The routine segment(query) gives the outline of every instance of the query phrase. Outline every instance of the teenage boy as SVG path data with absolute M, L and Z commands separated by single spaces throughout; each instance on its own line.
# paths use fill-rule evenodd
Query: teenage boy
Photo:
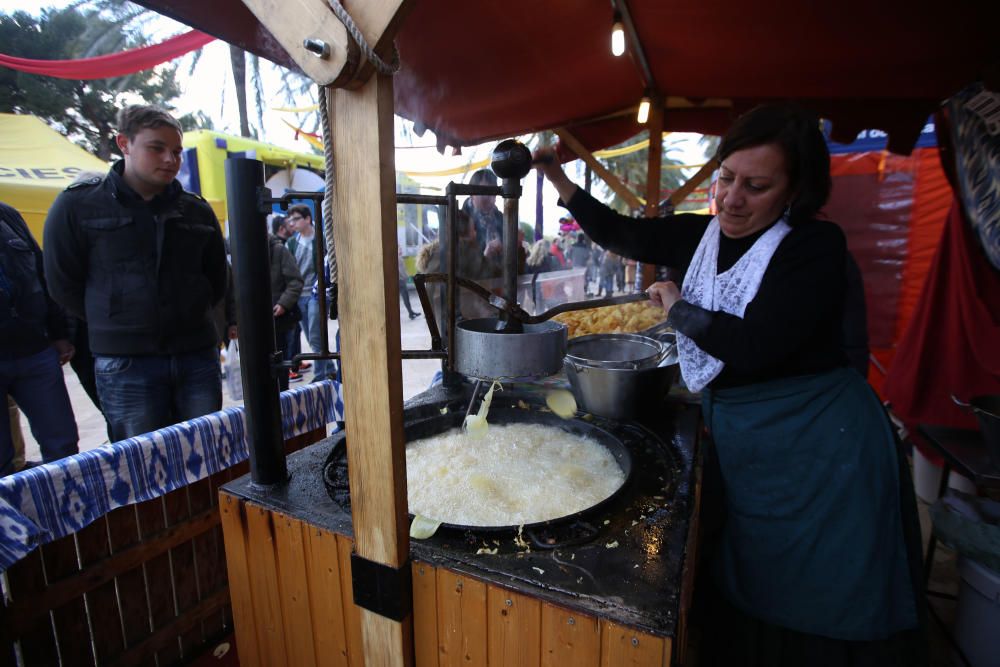
M 162 108 L 135 104 L 119 112 L 116 143 L 123 155 L 105 176 L 72 185 L 57 197 L 48 215 L 44 231 L 45 267 L 52 295 L 71 315 L 87 320 L 99 397 L 116 441 L 219 410 L 222 398 L 216 333 L 211 308 L 225 295 L 227 262 L 223 238 L 216 216 L 203 198 L 183 190 L 176 177 L 181 164 L 182 132 L 179 122 Z

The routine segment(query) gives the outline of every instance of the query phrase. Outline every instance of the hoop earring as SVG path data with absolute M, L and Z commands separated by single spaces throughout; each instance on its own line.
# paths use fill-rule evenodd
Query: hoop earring
M 787 220 L 790 216 L 792 203 L 790 201 L 786 206 L 781 217 Z

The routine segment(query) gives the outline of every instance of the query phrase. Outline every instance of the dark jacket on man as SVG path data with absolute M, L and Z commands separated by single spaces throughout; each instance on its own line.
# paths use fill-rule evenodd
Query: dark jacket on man
M 226 285 L 226 259 L 223 238 L 216 217 L 204 198 L 184 191 L 176 180 L 147 203 L 123 180 L 124 161 L 118 161 L 104 178 L 96 178 L 72 185 L 58 196 L 49 212 L 44 231 L 46 272 L 52 297 L 73 315 L 88 321 L 91 348 L 95 354 L 133 356 L 183 353 L 216 346 L 217 336 L 211 315 L 212 306 L 224 297 Z
M 53 340 L 68 339 L 67 323 L 64 311 L 48 294 L 44 272 L 42 252 L 20 214 L 10 206 L 0 203 L 0 359 L 11 360 L 32 356 L 44 350 Z
M 276 318 L 276 330 L 288 330 L 301 318 L 298 303 L 304 284 L 297 262 L 282 240 L 275 236 L 269 234 L 270 270 L 270 282 L 272 298 L 272 305 L 281 305 L 286 312 L 282 317 Z

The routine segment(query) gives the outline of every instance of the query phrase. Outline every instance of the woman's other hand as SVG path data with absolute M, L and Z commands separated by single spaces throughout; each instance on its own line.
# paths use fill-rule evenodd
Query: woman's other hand
M 682 298 L 678 286 L 672 281 L 656 282 L 649 286 L 646 291 L 650 298 L 650 301 L 654 304 L 662 306 L 664 312 L 668 315 L 673 305 Z

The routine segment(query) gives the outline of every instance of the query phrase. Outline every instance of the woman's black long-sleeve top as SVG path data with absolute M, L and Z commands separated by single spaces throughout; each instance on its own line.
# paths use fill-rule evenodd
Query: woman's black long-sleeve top
M 782 378 L 825 372 L 848 364 L 842 342 L 846 241 L 841 229 L 829 221 L 813 220 L 794 225 L 775 252 L 765 272 L 757 294 L 748 305 L 742 318 L 723 312 L 709 311 L 681 300 L 671 308 L 669 323 L 726 365 L 710 386 L 714 390 Z M 645 263 L 669 266 L 685 272 L 712 217 L 698 214 L 679 214 L 666 218 L 636 219 L 618 214 L 579 188 L 566 205 L 587 234 L 598 244 L 623 256 Z M 767 229 L 737 240 L 721 235 L 717 272 L 730 269 Z

